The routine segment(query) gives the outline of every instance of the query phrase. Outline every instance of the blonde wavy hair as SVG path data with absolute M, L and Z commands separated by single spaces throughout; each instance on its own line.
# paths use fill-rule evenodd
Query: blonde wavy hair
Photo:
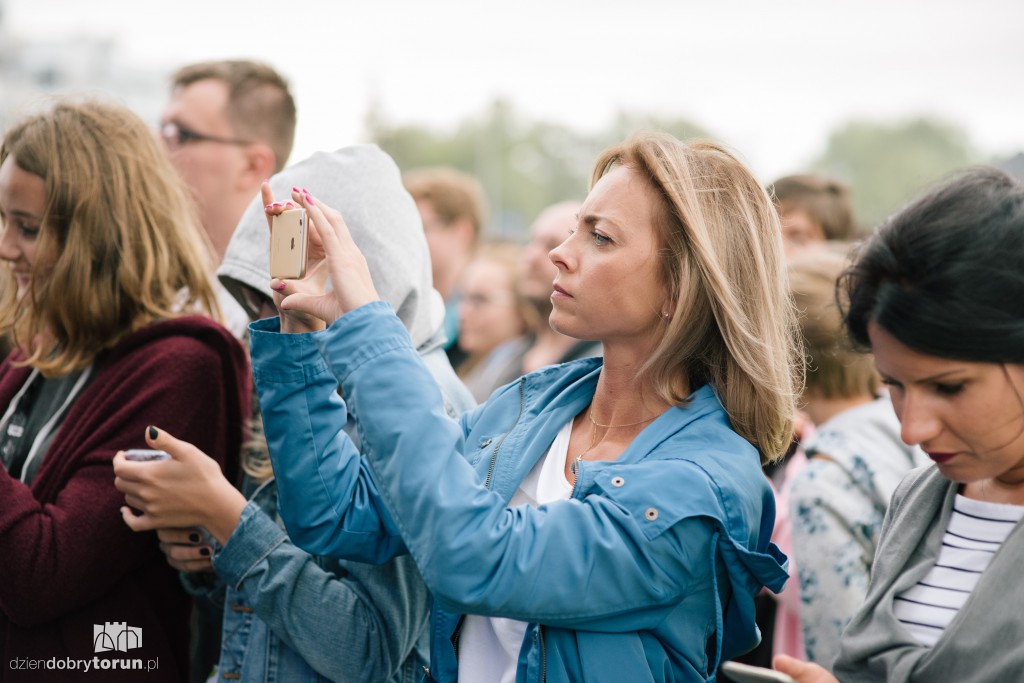
M 10 156 L 21 170 L 41 177 L 45 184 L 45 204 L 36 252 L 44 257 L 33 262 L 31 283 L 21 299 L 12 273 L 0 292 L 0 333 L 9 334 L 26 355 L 25 362 L 48 376 L 58 376 L 90 365 L 99 353 L 114 346 L 124 335 L 158 321 L 186 313 L 200 313 L 221 318 L 208 273 L 213 264 L 212 249 L 179 178 L 143 121 L 123 106 L 95 101 L 63 100 L 7 130 L 0 148 L 0 164 Z
M 772 200 L 744 164 L 722 146 L 709 141 L 682 142 L 667 134 L 641 133 L 603 152 L 594 167 L 592 184 L 618 166 L 628 167 L 650 183 L 662 201 L 655 211 L 662 273 L 673 307 L 657 346 L 640 370 L 640 377 L 664 400 L 674 404 L 684 401 L 689 390 L 706 382 L 712 384 L 737 433 L 757 447 L 765 463 L 782 457 L 790 445 L 803 368 L 800 339 L 782 255 L 781 227 Z

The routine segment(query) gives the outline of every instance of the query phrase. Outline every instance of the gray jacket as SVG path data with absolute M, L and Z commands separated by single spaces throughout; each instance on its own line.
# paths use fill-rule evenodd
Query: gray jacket
M 1020 595 L 1021 569 L 1024 563 L 1024 523 L 1018 524 L 1006 539 L 968 599 L 934 647 L 921 645 L 904 629 L 893 614 L 893 598 L 920 580 L 934 564 L 950 517 L 958 485 L 945 479 L 933 465 L 911 471 L 896 490 L 888 511 L 872 569 L 872 577 L 865 603 L 843 634 L 840 656 L 833 671 L 841 683 L 954 681 L 962 683 L 1024 680 L 1024 622 Z

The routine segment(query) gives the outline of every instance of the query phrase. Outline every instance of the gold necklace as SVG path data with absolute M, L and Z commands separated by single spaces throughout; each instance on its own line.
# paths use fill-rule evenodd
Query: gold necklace
M 585 455 L 591 451 L 598 444 L 597 435 L 597 428 L 600 427 L 608 430 L 639 425 L 653 420 L 658 416 L 653 416 L 636 422 L 616 425 L 610 424 L 603 424 L 596 421 L 592 414 L 592 409 L 588 409 L 587 416 L 592 424 L 590 445 L 579 454 L 575 458 L 571 468 L 574 475 L 573 485 L 575 486 L 579 465 Z
M 632 423 L 615 425 L 609 424 L 603 424 L 598 422 L 593 418 L 592 411 L 588 411 L 588 417 L 593 425 L 596 427 L 600 427 L 608 429 L 613 429 L 634 426 L 654 420 L 658 416 L 654 416 Z

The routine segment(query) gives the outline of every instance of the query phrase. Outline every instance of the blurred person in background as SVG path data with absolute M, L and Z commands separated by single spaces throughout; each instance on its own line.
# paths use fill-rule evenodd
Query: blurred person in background
M 833 676 L 819 665 L 779 656 L 774 666 L 803 683 L 890 683 L 946 681 L 977 683 L 1020 680 L 1022 671 L 1020 574 L 1024 558 L 1024 252 L 1024 185 L 994 168 L 976 168 L 962 173 L 930 190 L 886 221 L 858 252 L 855 262 L 840 280 L 840 301 L 846 330 L 859 348 L 870 349 L 899 420 L 902 441 L 921 447 L 935 464 L 915 469 L 902 480 L 892 496 L 874 556 L 868 592 L 843 634 Z
M 145 446 L 144 430 L 152 419 L 168 424 L 212 455 L 214 469 L 236 463 L 249 403 L 250 373 L 242 346 L 216 321 L 217 303 L 208 275 L 213 257 L 186 190 L 144 122 L 120 105 L 64 100 L 8 129 L 0 149 L 0 257 L 8 268 L 7 281 L 0 290 L 0 330 L 13 338 L 17 348 L 0 366 L 0 601 L 0 659 L 76 659 L 108 658 L 96 645 L 94 627 L 116 623 L 140 629 L 146 637 L 125 657 L 159 660 L 157 669 L 146 672 L 105 670 L 95 678 L 107 681 L 182 681 L 187 679 L 189 601 L 152 534 L 131 534 L 117 517 L 124 498 L 115 488 L 111 461 L 118 450 Z M 88 675 L 80 670 L 48 671 L 45 680 L 81 680 Z
M 552 308 L 553 282 L 559 272 L 549 253 L 567 239 L 576 224 L 578 211 L 581 205 L 579 201 L 564 201 L 548 207 L 541 212 L 529 229 L 529 240 L 523 250 L 518 286 L 520 294 L 532 305 L 536 312 L 534 319 L 536 324 L 532 331 L 531 342 L 522 359 L 521 374 L 529 373 L 545 366 L 602 354 L 600 344 L 590 340 L 580 340 L 562 334 L 552 328 L 548 322 Z
M 160 120 L 160 133 L 168 148 L 172 163 L 191 190 L 203 225 L 213 245 L 219 263 L 246 208 L 258 194 L 262 181 L 283 168 L 292 150 L 296 121 L 296 108 L 286 80 L 269 65 L 246 60 L 222 60 L 185 65 L 171 76 L 171 95 Z M 215 280 L 219 301 L 228 326 L 239 338 L 243 335 L 249 318 Z
M 848 187 L 839 181 L 818 175 L 800 174 L 780 178 L 770 185 L 769 191 L 773 193 L 781 220 L 786 258 L 790 260 L 812 250 L 819 248 L 829 241 L 848 242 L 855 239 L 857 231 Z
M 461 295 L 459 284 L 462 271 L 471 258 L 484 230 L 487 207 L 484 191 L 478 180 L 453 168 L 436 167 L 412 170 L 404 175 L 405 188 L 413 198 L 420 215 L 430 254 L 434 287 L 441 295 L 446 305 L 445 330 L 448 339 L 445 347 L 453 366 L 458 368 L 465 357 L 459 346 L 459 302 Z
M 479 403 L 485 401 L 495 389 L 521 376 L 522 359 L 529 345 L 528 331 L 536 328 L 535 311 L 521 295 L 517 286 L 521 257 L 521 248 L 511 243 L 492 243 L 481 246 L 462 271 L 459 307 L 459 345 L 466 357 L 457 369 L 460 376 Z
M 780 615 L 798 605 L 806 658 L 830 668 L 839 653 L 840 634 L 864 601 L 885 514 L 894 490 L 909 469 L 929 463 L 924 451 L 901 442 L 899 424 L 887 396 L 880 395 L 880 383 L 870 355 L 859 352 L 848 342 L 836 298 L 836 284 L 849 259 L 829 249 L 820 249 L 793 260 L 789 266 L 790 284 L 798 310 L 807 359 L 807 373 L 801 408 L 816 429 L 801 445 L 807 461 L 795 461 L 787 466 L 786 481 L 781 484 L 779 506 L 788 503 L 792 556 L 791 575 L 799 577 L 784 591 Z M 799 649 L 781 642 L 774 652 L 799 656 Z M 788 626 L 775 636 L 795 644 L 795 635 Z

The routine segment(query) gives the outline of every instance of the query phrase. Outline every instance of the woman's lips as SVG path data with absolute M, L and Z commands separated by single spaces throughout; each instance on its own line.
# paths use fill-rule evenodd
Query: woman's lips
M 944 452 L 927 452 L 927 454 L 932 460 L 938 464 L 941 464 L 951 459 L 957 455 L 955 452 L 950 453 Z

